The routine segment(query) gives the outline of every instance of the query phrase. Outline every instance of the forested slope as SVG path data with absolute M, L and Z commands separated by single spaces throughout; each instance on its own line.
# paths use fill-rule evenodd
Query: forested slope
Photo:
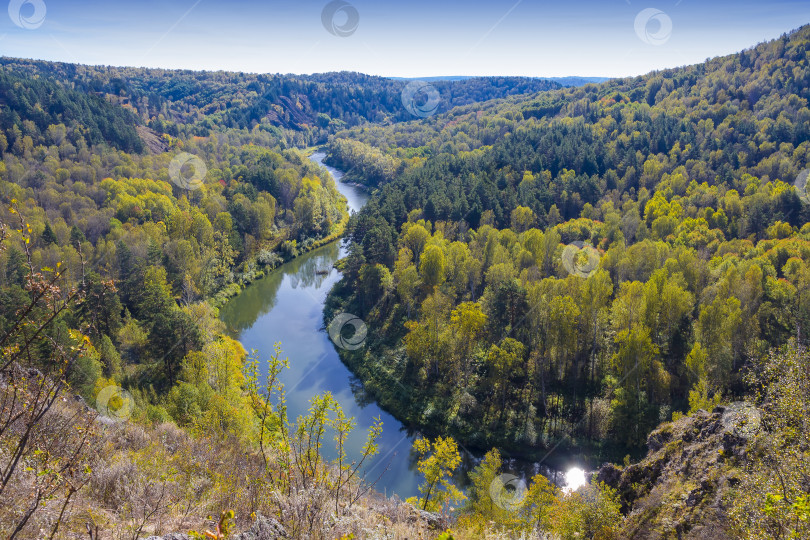
M 0 65 L 5 71 L 20 77 L 38 76 L 56 79 L 69 88 L 98 95 L 133 110 L 155 131 L 173 136 L 206 136 L 218 128 L 251 129 L 257 127 L 285 139 L 290 145 L 307 146 L 325 141 L 327 135 L 348 126 L 371 123 L 390 123 L 410 120 L 415 117 L 403 104 L 402 94 L 408 82 L 350 72 L 305 75 L 257 74 L 92 66 L 6 58 L 1 58 Z M 437 96 L 436 112 L 446 111 L 456 106 L 507 96 L 560 88 L 561 84 L 543 79 L 516 77 L 479 77 L 460 80 L 436 81 L 431 85 Z
M 97 423 L 85 408 L 60 405 L 71 393 L 100 410 L 123 410 L 120 419 L 134 419 L 146 427 L 171 421 L 193 433 L 243 449 L 250 448 L 258 436 L 252 427 L 259 423 L 246 388 L 247 351 L 227 335 L 217 317 L 216 306 L 283 260 L 341 235 L 347 219 L 346 203 L 329 174 L 267 132 L 224 130 L 206 137 L 149 133 L 157 143 L 147 152 L 139 135 L 155 118 L 140 119 L 131 108 L 47 75 L 19 77 L 6 70 L 0 72 L 0 277 L 0 467 L 0 535 L 11 535 L 18 526 L 30 538 L 35 528 L 48 526 L 56 517 L 43 509 L 45 501 L 59 499 L 67 507 L 72 494 L 89 481 L 92 468 L 107 472 L 115 453 L 88 453 L 88 445 L 105 445 L 106 435 L 96 432 Z M 170 469 L 147 471 L 133 449 L 116 455 L 133 467 L 129 480 L 133 490 L 145 490 L 117 508 L 101 519 L 103 527 L 140 533 L 136 513 L 165 503 L 153 498 L 156 478 L 169 478 Z
M 135 130 L 137 117 L 126 110 L 108 103 L 101 98 L 64 87 L 51 80 L 41 78 L 29 79 L 0 72 L 0 115 L 1 125 L 0 151 L 4 152 L 8 149 L 20 155 L 26 146 L 60 144 L 67 134 L 66 129 L 59 129 L 60 125 L 71 130 L 73 145 L 81 139 L 86 146 L 105 142 L 121 150 L 139 152 L 143 150 L 143 144 Z
M 495 445 L 522 454 L 533 454 L 558 443 L 602 450 L 614 458 L 639 447 L 659 421 L 747 393 L 742 377 L 753 361 L 792 339 L 806 345 L 810 318 L 810 213 L 803 183 L 810 156 L 810 27 L 803 29 L 735 55 L 639 77 L 480 104 L 414 123 L 353 129 L 337 134 L 330 143 L 330 158 L 379 187 L 368 206 L 350 222 L 351 254 L 344 262 L 346 277 L 332 295 L 333 309 L 356 313 L 372 327 L 367 349 L 344 353 L 346 361 L 390 410 L 413 425 L 458 437 L 462 442 L 482 449 Z

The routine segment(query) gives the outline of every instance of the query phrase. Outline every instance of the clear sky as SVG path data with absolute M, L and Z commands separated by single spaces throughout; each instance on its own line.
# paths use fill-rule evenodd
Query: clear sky
M 741 50 L 810 22 L 810 0 L 502 0 L 399 0 L 338 0 L 337 4 L 322 0 L 142 0 L 10 0 L 8 16 L 0 9 L 0 55 L 93 64 L 282 73 L 307 73 L 347 70 L 387 76 L 420 77 L 448 75 L 619 76 L 642 74 L 652 70 L 700 62 L 711 57 Z

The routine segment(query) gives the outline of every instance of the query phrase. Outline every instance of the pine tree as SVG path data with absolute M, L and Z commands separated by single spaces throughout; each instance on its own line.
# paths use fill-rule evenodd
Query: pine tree
M 58 244 L 58 239 L 55 233 L 48 222 L 46 222 L 45 227 L 41 236 L 42 241 L 46 245 L 54 244 Z
M 70 239 L 70 244 L 73 246 L 79 245 L 87 241 L 87 240 L 83 232 L 75 225 L 71 228 Z

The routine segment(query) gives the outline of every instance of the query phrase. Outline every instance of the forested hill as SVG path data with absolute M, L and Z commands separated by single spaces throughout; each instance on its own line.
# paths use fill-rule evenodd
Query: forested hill
M 408 82 L 348 72 L 308 75 L 281 75 L 95 66 L 3 58 L 0 64 L 6 72 L 19 76 L 52 78 L 73 89 L 102 96 L 111 101 L 132 109 L 155 131 L 173 136 L 207 136 L 216 128 L 252 128 L 257 126 L 277 134 L 284 134 L 291 144 L 303 146 L 325 141 L 327 135 L 341 129 L 370 122 L 383 123 L 406 121 L 416 117 L 403 104 L 402 94 Z M 542 79 L 515 77 L 478 78 L 436 82 L 432 85 L 438 92 L 437 112 L 444 112 L 456 106 L 508 96 L 561 88 L 561 84 Z
M 788 35 L 737 54 L 649 75 L 473 105 L 415 122 L 350 129 L 330 140 L 330 161 L 377 189 L 367 206 L 350 221 L 350 255 L 341 263 L 345 278 L 330 292 L 326 321 L 335 313 L 350 312 L 369 326 L 365 348 L 340 353 L 368 391 L 395 415 L 415 428 L 490 452 L 472 477 L 471 504 L 479 521 L 491 520 L 511 530 L 521 510 L 498 515 L 487 498 L 486 481 L 505 469 L 500 455 L 527 456 L 549 463 L 578 453 L 595 467 L 605 460 L 626 465 L 604 468 L 602 478 L 622 494 L 622 538 L 807 538 L 809 469 L 807 407 L 810 391 L 806 353 L 810 324 L 810 218 L 806 184 L 810 158 L 810 26 Z M 738 422 L 746 445 L 721 432 Z M 527 500 L 544 489 L 543 476 L 529 485 Z M 720 404 L 731 404 L 739 419 L 729 424 Z M 650 455 L 638 464 L 629 464 L 647 443 Z
M 330 159 L 380 187 L 376 195 L 350 225 L 353 249 L 344 266 L 347 278 L 332 295 L 334 309 L 355 313 L 373 328 L 368 348 L 344 356 L 366 385 L 394 413 L 417 426 L 453 436 L 480 448 L 496 446 L 522 453 L 538 452 L 559 442 L 592 449 L 592 456 L 620 456 L 641 446 L 652 428 L 675 414 L 750 395 L 745 376 L 771 350 L 798 338 L 806 345 L 810 320 L 810 224 L 803 170 L 810 166 L 810 26 L 735 55 L 712 59 L 698 65 L 460 109 L 419 122 L 350 130 L 336 135 L 330 146 Z
M 0 153 L 9 148 L 20 155 L 26 146 L 63 143 L 69 129 L 71 133 L 70 141 L 75 145 L 81 139 L 86 146 L 102 143 L 106 143 L 121 150 L 139 152 L 143 150 L 143 144 L 134 127 L 138 122 L 138 118 L 130 112 L 112 104 L 97 96 L 78 91 L 45 78 L 23 78 L 0 70 L 0 144 Z
M 82 66 L 60 66 L 77 74 L 74 84 L 69 76 L 5 67 L 0 75 L 0 389 L 0 537 L 35 538 L 86 535 L 101 539 L 125 531 L 130 538 L 143 538 L 168 526 L 187 531 L 213 512 L 236 511 L 246 528 L 257 499 L 268 501 L 278 475 L 267 461 L 249 473 L 257 447 L 267 448 L 266 417 L 256 416 L 262 397 L 251 391 L 248 354 L 218 319 L 216 306 L 285 260 L 341 237 L 348 218 L 346 201 L 327 172 L 268 131 L 220 129 L 206 137 L 193 136 L 198 111 L 186 107 L 190 125 L 178 123 L 175 135 L 151 136 L 150 152 L 142 151 L 140 123 L 161 123 L 159 116 L 142 116 L 123 93 L 112 94 L 82 84 Z M 114 418 L 141 424 L 123 438 L 115 434 Z M 222 466 L 222 475 L 206 455 L 222 464 L 226 455 L 245 457 Z M 170 444 L 153 426 L 173 424 Z M 89 406 L 105 412 L 107 418 L 96 418 Z M 267 496 L 245 486 L 254 481 Z M 180 441 L 201 446 L 181 450 Z
M 10 59 L 0 60 L 0 452 L 0 537 L 103 536 L 124 531 L 133 539 L 164 530 L 215 529 L 190 535 L 219 537 L 252 524 L 290 538 L 436 537 L 443 525 L 462 495 L 451 479 L 461 460 L 457 444 L 490 451 L 469 476 L 468 503 L 455 513 L 471 537 L 550 535 L 566 538 L 699 537 L 807 538 L 810 519 L 810 447 L 808 354 L 810 317 L 810 210 L 806 188 L 810 157 L 810 26 L 773 41 L 697 65 L 571 89 L 536 79 L 490 78 L 430 82 L 440 100 L 416 114 L 402 102 L 407 82 L 348 73 L 295 76 L 99 67 Z M 284 261 L 344 235 L 350 238 L 349 255 L 337 264 L 345 277 L 330 294 L 325 320 L 342 311 L 363 319 L 370 331 L 360 349 L 341 353 L 363 384 L 354 385 L 422 434 L 408 455 L 424 479 L 418 499 L 380 501 L 359 470 L 379 451 L 380 421 L 374 423 L 358 456 L 346 450 L 353 423 L 330 392 L 313 398 L 311 412 L 292 420 L 278 375 L 287 363 L 280 350 L 248 354 L 218 319 L 217 305 Z M 626 465 L 602 468 L 603 481 L 568 494 L 537 474 L 521 489 L 507 490 L 503 456 L 553 457 L 568 449 Z M 330 175 L 294 148 L 328 140 L 330 159 L 375 188 L 367 207 L 351 219 Z M 718 528 L 695 534 L 709 510 Z M 332 460 L 320 455 L 322 442 L 333 440 Z M 148 134 L 151 152 L 142 151 L 137 133 Z M 646 442 L 651 455 L 632 466 Z
M 430 157 L 438 157 L 390 190 L 393 197 L 403 197 L 406 187 L 418 198 L 412 206 L 428 208 L 430 219 L 455 217 L 492 209 L 501 225 L 509 222 L 509 212 L 520 202 L 542 217 L 554 203 L 566 218 L 577 215 L 587 201 L 593 204 L 610 189 L 620 194 L 647 186 L 650 177 L 660 178 L 660 170 L 648 170 L 664 157 L 671 160 L 670 171 L 683 164 L 698 182 L 730 181 L 732 172 L 739 170 L 790 182 L 803 166 L 801 156 L 793 156 L 779 145 L 787 142 L 797 149 L 810 133 L 806 104 L 808 97 L 807 26 L 789 35 L 733 55 L 712 59 L 701 64 L 607 82 L 478 104 L 416 122 L 348 130 L 338 134 L 332 144 L 331 159 L 370 183 L 391 179 L 397 171 Z M 555 182 L 543 181 L 530 191 L 531 200 L 515 198 L 521 177 L 487 192 L 486 202 L 471 185 L 499 183 L 507 165 L 513 174 L 544 171 L 553 175 Z M 457 196 L 455 187 L 417 185 L 429 168 L 441 166 L 447 175 L 462 177 L 465 196 Z M 564 168 L 576 177 L 561 182 L 557 179 Z M 489 181 L 467 174 L 485 170 Z M 586 185 L 597 178 L 606 183 L 602 188 Z M 396 219 L 401 222 L 405 216 L 401 206 Z
M 570 76 L 565 76 L 561 77 L 549 77 L 544 79 L 557 83 L 565 87 L 569 87 L 582 86 L 589 83 L 600 83 L 609 80 L 609 77 L 592 77 Z M 396 80 L 411 81 L 419 80 L 432 83 L 440 81 L 456 81 L 476 78 L 469 76 L 435 76 L 431 77 L 419 77 L 413 78 L 391 77 Z

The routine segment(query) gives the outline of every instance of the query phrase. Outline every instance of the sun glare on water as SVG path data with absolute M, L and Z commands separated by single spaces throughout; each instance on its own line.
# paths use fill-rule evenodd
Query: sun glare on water
M 572 492 L 587 484 L 586 472 L 582 469 L 577 467 L 573 467 L 567 471 L 565 477 L 566 483 L 563 489 L 566 492 Z

